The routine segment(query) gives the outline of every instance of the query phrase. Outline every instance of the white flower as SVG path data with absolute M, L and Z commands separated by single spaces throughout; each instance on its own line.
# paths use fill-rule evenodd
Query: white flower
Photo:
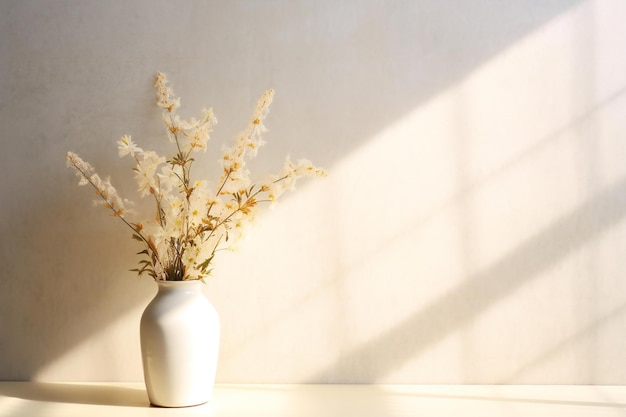
M 180 165 L 172 166 L 171 164 L 167 164 L 161 167 L 160 173 L 157 174 L 159 179 L 159 183 L 161 188 L 161 192 L 169 193 L 173 190 L 177 190 L 181 184 L 182 172 Z
M 96 190 L 96 194 L 101 198 L 96 202 L 102 205 L 106 208 L 112 210 L 114 216 L 123 217 L 127 211 L 126 206 L 127 199 L 123 199 L 118 195 L 117 191 L 112 185 L 109 178 L 102 180 L 100 176 L 96 173 L 94 168 L 88 163 L 83 161 L 76 153 L 68 152 L 66 156 L 67 163 L 69 167 L 73 167 L 80 179 L 79 185 L 83 185 L 90 184 Z
M 135 178 L 142 197 L 146 195 L 153 194 L 158 188 L 156 173 L 159 167 L 159 165 L 166 162 L 165 158 L 160 156 L 153 151 L 146 151 L 141 154 L 142 159 L 138 161 L 137 166 L 134 168 L 135 172 Z
M 67 152 L 66 158 L 67 162 L 67 166 L 75 169 L 77 175 L 80 179 L 79 181 L 79 185 L 85 185 L 89 183 L 89 178 L 95 173 L 95 169 L 88 163 L 83 160 L 76 154 L 72 152 Z
M 189 197 L 189 221 L 192 226 L 198 226 L 206 216 L 209 205 L 209 192 L 205 181 L 198 181 L 194 184 L 194 188 Z
M 156 78 L 155 82 L 155 86 L 157 89 L 157 105 L 163 108 L 171 113 L 180 106 L 180 99 L 178 98 L 176 99 L 172 98 L 173 92 L 167 85 L 167 78 L 165 74 L 158 72 Z
M 222 181 L 234 172 L 241 170 L 245 167 L 245 158 L 252 158 L 257 156 L 258 148 L 265 144 L 260 135 L 268 130 L 264 126 L 263 122 L 269 112 L 269 106 L 273 100 L 274 90 L 270 90 L 266 91 L 258 102 L 251 121 L 246 130 L 237 137 L 235 145 L 231 148 L 226 148 L 221 162 L 224 172 L 222 176 Z
M 293 189 L 297 180 L 301 177 L 308 176 L 326 176 L 327 174 L 325 170 L 316 167 L 309 161 L 305 159 L 299 160 L 297 165 L 291 162 L 290 158 L 287 158 L 283 167 L 279 175 L 273 177 L 271 181 L 263 185 L 262 187 L 267 189 L 268 193 L 268 198 L 272 201 L 274 201 L 283 194 L 286 190 Z
M 123 135 L 118 142 L 118 151 L 120 158 L 126 155 L 130 155 L 131 157 L 135 157 L 135 155 L 143 152 L 143 150 L 135 144 L 132 140 L 130 135 Z

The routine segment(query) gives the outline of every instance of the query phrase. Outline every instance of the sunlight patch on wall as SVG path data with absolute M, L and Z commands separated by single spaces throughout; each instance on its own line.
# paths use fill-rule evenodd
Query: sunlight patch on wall
M 620 274 L 622 256 L 614 249 L 626 247 L 626 225 L 620 217 L 626 206 L 617 196 L 614 202 L 606 190 L 621 190 L 626 173 L 626 96 L 626 60 L 623 53 L 625 3 L 614 1 L 585 2 L 551 21 L 380 132 L 329 168 L 329 178 L 308 181 L 263 215 L 238 253 L 221 253 L 206 292 L 221 316 L 222 338 L 218 382 L 342 382 L 435 383 L 552 382 L 589 383 L 598 372 L 618 379 L 626 365 L 608 366 L 624 326 L 604 326 L 597 332 L 579 332 L 602 317 L 625 319 L 610 313 L 626 303 L 626 285 Z M 115 369 L 130 369 L 141 378 L 137 326 L 144 304 L 74 348 L 39 373 L 37 379 L 59 379 L 68 368 L 72 375 L 115 374 Z M 115 362 L 92 363 L 94 352 L 105 352 L 116 342 Z M 425 322 L 427 310 L 445 316 L 418 328 L 412 324 Z M 481 281 L 495 283 L 497 297 L 486 296 Z M 563 241 L 562 236 L 575 237 L 578 226 L 585 240 Z M 614 205 L 607 220 L 604 205 Z M 599 213 L 596 229 L 592 226 L 595 210 Z M 447 326 L 443 333 L 437 326 L 441 321 Z M 516 267 L 529 273 L 515 275 Z M 506 270 L 512 276 L 496 276 Z
M 624 141 L 615 135 L 625 129 L 626 102 L 620 93 L 626 84 L 626 70 L 617 75 L 616 65 L 625 70 L 625 60 L 616 61 L 614 55 L 623 31 L 615 14 L 616 3 L 588 2 L 568 12 L 521 40 L 462 80 L 376 135 L 333 167 L 329 179 L 307 185 L 262 219 L 252 240 L 222 270 L 234 280 L 216 281 L 216 300 L 231 323 L 225 340 L 222 373 L 228 381 L 231 375 L 248 375 L 252 382 L 272 375 L 273 381 L 304 380 L 311 375 L 341 381 L 416 382 L 456 382 L 501 380 L 594 318 L 600 307 L 586 303 L 591 284 L 598 257 L 612 249 L 603 230 L 572 252 L 551 228 L 567 215 L 576 223 L 577 211 L 602 191 L 626 176 Z M 379 359 L 388 354 L 384 342 L 367 350 L 368 358 L 352 354 L 401 322 L 417 317 L 423 309 L 504 259 L 512 258 L 522 245 L 536 240 L 539 244 L 532 256 L 547 248 L 559 256 L 511 287 L 505 298 L 474 309 L 471 316 L 431 345 L 416 347 L 415 357 L 403 358 L 399 368 L 382 370 Z M 589 371 L 575 360 L 581 353 L 592 359 L 602 351 L 592 351 L 590 338 L 574 343 L 553 366 L 545 366 L 532 377 L 581 380 Z M 416 334 L 434 329 L 410 329 L 402 343 L 415 344 Z M 501 337 L 508 324 L 515 323 L 520 332 Z M 244 304 L 249 311 L 245 318 L 237 310 Z M 341 363 L 341 374 L 334 373 L 333 364 Z M 259 365 L 259 351 L 268 359 Z M 458 306 L 449 305 L 452 317 Z

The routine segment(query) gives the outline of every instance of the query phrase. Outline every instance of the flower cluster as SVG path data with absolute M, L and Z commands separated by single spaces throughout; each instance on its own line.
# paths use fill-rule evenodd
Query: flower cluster
M 264 122 L 274 95 L 273 89 L 268 91 L 260 98 L 248 127 L 237 137 L 233 146 L 225 149 L 221 161 L 222 172 L 217 182 L 212 184 L 205 180 L 192 180 L 191 173 L 195 153 L 206 152 L 209 135 L 217 122 L 212 109 L 204 109 L 199 119 L 182 120 L 176 112 L 180 105 L 180 98 L 175 98 L 164 74 L 158 73 L 156 77 L 157 105 L 161 108 L 168 138 L 175 148 L 173 156 L 168 159 L 138 146 L 129 135 L 122 136 L 117 143 L 120 157 L 132 158 L 135 178 L 141 196 L 153 198 L 156 208 L 155 215 L 140 222 L 129 220 L 127 206 L 130 202 L 120 197 L 108 179 L 101 179 L 92 166 L 70 151 L 67 155 L 67 164 L 76 170 L 81 185 L 89 184 L 96 190 L 101 204 L 132 229 L 132 236 L 143 245 L 139 267 L 134 269 L 139 275 L 146 274 L 157 280 L 186 280 L 205 279 L 210 273 L 216 251 L 232 247 L 241 236 L 245 226 L 252 220 L 260 202 L 274 202 L 284 191 L 293 187 L 297 179 L 304 176 L 324 176 L 325 171 L 312 165 L 309 161 L 302 160 L 295 164 L 288 159 L 280 173 L 263 182 L 255 184 L 251 182 L 250 173 L 246 168 L 246 161 L 256 156 L 258 150 L 264 143 L 262 136 L 266 129 Z

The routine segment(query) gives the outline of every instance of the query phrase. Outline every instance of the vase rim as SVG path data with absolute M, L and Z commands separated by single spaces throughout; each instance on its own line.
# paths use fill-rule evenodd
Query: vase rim
M 155 280 L 156 283 L 160 286 L 166 286 L 164 287 L 173 286 L 189 286 L 201 284 L 201 280 L 185 280 L 181 281 L 161 280 Z

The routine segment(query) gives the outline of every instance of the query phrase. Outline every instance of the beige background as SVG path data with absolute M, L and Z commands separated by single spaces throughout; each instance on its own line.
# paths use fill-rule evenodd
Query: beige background
M 128 132 L 143 147 L 165 150 L 159 112 L 154 105 L 153 74 L 164 70 L 183 101 L 182 115 L 193 116 L 203 106 L 213 106 L 219 121 L 201 175 L 213 177 L 220 147 L 246 125 L 257 97 L 270 86 L 278 91 L 268 122 L 267 144 L 251 168 L 261 176 L 278 169 L 285 155 L 308 157 L 331 172 L 327 179 L 304 182 L 273 210 L 266 210 L 238 253 L 222 253 L 206 292 L 220 313 L 223 328 L 218 380 L 224 382 L 546 383 L 626 384 L 626 48 L 626 3 L 620 0 L 470 1 L 48 1 L 0 1 L 0 199 L 0 379 L 138 381 L 142 379 L 137 328 L 141 312 L 156 290 L 148 278 L 138 279 L 131 273 L 137 249 L 124 226 L 93 205 L 94 193 L 78 187 L 63 158 L 67 149 L 80 153 L 129 196 L 136 199 L 128 165 L 117 158 L 115 139 Z

